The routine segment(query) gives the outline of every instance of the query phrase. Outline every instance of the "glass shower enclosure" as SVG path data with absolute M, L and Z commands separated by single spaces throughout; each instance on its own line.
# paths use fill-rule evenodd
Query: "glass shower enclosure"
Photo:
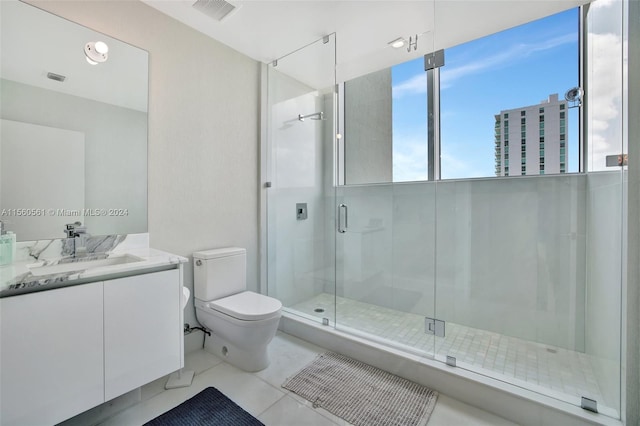
M 581 135 L 580 168 L 573 173 L 543 173 L 448 179 L 441 177 L 439 146 L 429 142 L 439 138 L 439 126 L 448 118 L 439 116 L 434 99 L 444 93 L 436 52 L 451 47 L 443 45 L 433 21 L 419 36 L 413 54 L 425 74 L 412 84 L 421 84 L 420 98 L 411 106 L 426 118 L 419 129 L 426 145 L 407 156 L 400 143 L 410 122 L 396 126 L 394 112 L 401 78 L 391 66 L 407 60 L 406 45 L 392 62 L 364 73 L 359 64 L 369 63 L 380 51 L 365 53 L 351 62 L 336 64 L 336 34 L 331 34 L 266 66 L 266 142 L 264 148 L 266 231 L 266 281 L 268 294 L 282 301 L 287 316 L 312 321 L 350 335 L 459 368 L 588 409 L 595 403 L 600 413 L 620 418 L 621 296 L 622 292 L 625 178 L 622 83 L 601 74 L 611 71 L 611 58 L 622 68 L 624 2 L 578 8 L 583 48 L 579 85 L 589 95 L 572 113 Z M 404 179 L 408 159 L 420 159 L 419 180 Z M 503 142 L 504 118 L 499 121 L 490 116 L 492 136 Z M 537 134 L 545 106 L 535 107 L 536 157 L 538 148 Z M 519 132 L 522 119 L 532 120 L 523 105 L 522 116 L 508 118 Z M 512 162 L 520 167 L 520 140 L 511 146 Z M 565 120 L 573 104 L 559 100 L 560 117 Z M 550 151 L 551 124 L 547 118 L 546 145 Z M 504 166 L 504 143 L 495 152 Z M 425 2 L 425 13 L 436 14 L 432 3 Z

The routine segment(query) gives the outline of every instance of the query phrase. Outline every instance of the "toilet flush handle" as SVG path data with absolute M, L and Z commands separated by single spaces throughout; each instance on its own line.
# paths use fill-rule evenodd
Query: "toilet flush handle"
M 195 261 L 196 265 L 196 266 L 200 266 L 202 265 L 202 261 L 199 259 Z

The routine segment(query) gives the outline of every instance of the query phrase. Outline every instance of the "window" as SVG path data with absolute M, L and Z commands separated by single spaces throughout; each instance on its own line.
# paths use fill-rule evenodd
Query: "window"
M 517 145 L 517 120 L 510 133 L 509 118 L 521 119 L 520 140 L 535 145 L 535 128 L 526 129 L 527 116 L 530 128 L 537 115 L 539 123 L 547 123 L 539 128 L 539 138 L 546 138 L 547 147 L 546 160 L 550 165 L 552 148 L 556 154 L 557 137 L 566 144 L 566 171 L 578 170 L 578 143 L 577 108 L 570 110 L 564 101 L 552 100 L 552 94 L 563 95 L 568 89 L 578 86 L 579 44 L 579 9 L 575 8 L 446 49 L 444 66 L 440 68 L 439 100 L 440 134 L 435 143 L 440 149 L 440 175 L 434 179 L 485 177 L 498 174 L 509 175 L 504 159 L 509 143 Z M 427 96 L 433 96 L 433 86 L 428 88 L 423 56 L 413 60 L 376 72 L 377 77 L 363 76 L 344 83 L 344 103 L 359 96 L 360 100 L 340 108 L 344 130 L 345 183 L 363 183 L 425 180 L 433 174 L 428 159 Z M 371 147 L 364 145 L 373 141 L 380 150 L 375 162 L 356 163 L 356 168 L 375 167 L 371 174 L 377 176 L 392 169 L 388 180 L 353 181 L 354 171 L 349 169 L 350 162 L 363 152 L 371 154 Z M 391 108 L 380 108 L 380 117 L 348 117 L 368 108 L 356 108 L 371 101 L 373 94 L 387 102 Z M 359 151 L 345 152 L 354 145 L 354 134 L 349 135 L 349 129 L 357 129 L 359 125 L 368 126 L 370 137 L 357 135 L 361 142 Z M 564 119 L 564 126 L 558 131 L 559 121 Z M 557 164 L 549 170 L 559 170 Z M 390 127 L 385 121 L 391 119 Z
M 494 176 L 496 165 L 493 148 L 495 115 L 504 120 L 502 137 L 504 145 L 509 131 L 508 119 L 520 117 L 520 139 L 529 144 L 536 143 L 532 129 L 527 130 L 538 116 L 538 123 L 546 123 L 539 128 L 539 137 L 548 139 L 545 143 L 558 145 L 558 119 L 561 111 L 579 111 L 578 108 L 567 110 L 563 97 L 568 89 L 579 86 L 579 8 L 569 10 L 445 50 L 445 64 L 440 70 L 442 179 Z M 570 141 L 578 142 L 577 114 L 575 121 L 572 113 L 567 113 L 565 133 Z M 578 150 L 571 147 L 567 151 L 568 165 L 578 171 Z M 558 101 L 547 102 L 552 94 L 558 94 Z M 552 154 L 550 150 L 546 155 L 546 161 L 550 163 Z M 555 166 L 549 170 L 559 170 L 557 153 Z

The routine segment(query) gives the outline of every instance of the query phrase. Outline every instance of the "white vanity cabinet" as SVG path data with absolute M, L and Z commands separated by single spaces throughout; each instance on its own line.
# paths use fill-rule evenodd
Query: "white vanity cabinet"
M 74 416 L 181 368 L 183 364 L 183 321 L 180 297 L 182 286 L 182 265 L 178 268 L 9 297 L 0 298 L 1 333 L 0 338 L 0 426 L 17 425 L 52 425 Z
M 178 269 L 106 281 L 104 285 L 104 331 L 105 353 L 105 399 L 109 400 L 149 382 L 179 369 L 182 355 L 182 328 L 180 300 L 181 283 L 179 278 Z
M 52 425 L 104 402 L 103 363 L 103 282 L 98 282 L 72 287 L 62 288 L 0 299 L 1 340 L 0 349 L 0 424 L 5 425 Z

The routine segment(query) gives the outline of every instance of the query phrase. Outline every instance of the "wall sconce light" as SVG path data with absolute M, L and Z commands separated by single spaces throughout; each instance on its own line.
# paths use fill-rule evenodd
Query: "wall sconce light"
M 108 58 L 108 48 L 107 44 L 101 41 L 96 42 L 89 42 L 85 44 L 84 50 L 86 57 L 87 62 L 92 65 L 105 62 Z

